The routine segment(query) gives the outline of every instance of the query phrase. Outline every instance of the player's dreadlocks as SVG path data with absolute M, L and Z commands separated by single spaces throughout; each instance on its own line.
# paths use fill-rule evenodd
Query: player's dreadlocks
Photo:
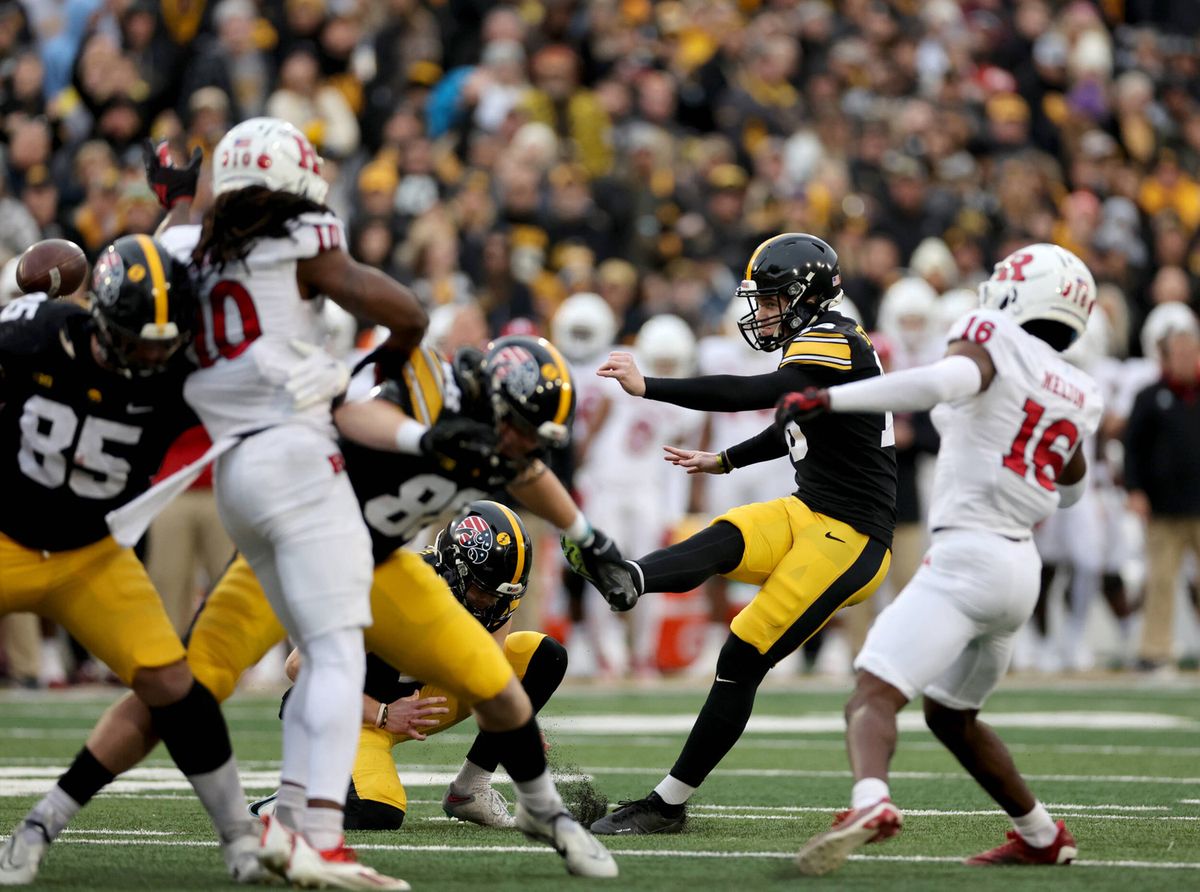
M 194 264 L 210 263 L 219 269 L 233 262 L 242 260 L 248 255 L 257 239 L 290 237 L 289 221 L 306 212 L 327 212 L 328 208 L 317 202 L 286 192 L 276 191 L 260 186 L 249 186 L 219 195 L 204 217 L 200 239 L 192 254 Z

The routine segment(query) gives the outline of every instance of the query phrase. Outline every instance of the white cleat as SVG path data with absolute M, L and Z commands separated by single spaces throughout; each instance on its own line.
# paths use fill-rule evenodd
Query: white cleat
M 386 890 L 390 892 L 404 892 L 411 889 L 410 885 L 402 879 L 386 876 L 365 865 L 359 863 L 353 850 L 343 844 L 337 848 L 326 851 L 318 851 L 301 835 L 297 833 L 285 876 L 292 885 L 302 888 L 327 888 L 361 890 Z
M 508 811 L 508 802 L 500 792 L 488 784 L 483 784 L 473 789 L 465 796 L 457 796 L 452 789 L 448 789 L 442 801 L 443 812 L 449 817 L 487 827 L 502 828 L 512 828 L 515 824 L 515 820 Z
M 273 817 L 268 817 L 263 820 L 264 827 L 259 843 L 257 856 L 261 866 L 280 876 L 284 876 L 289 863 L 294 845 L 298 835 L 289 829 Z
M 17 886 L 31 884 L 37 875 L 41 863 L 50 845 L 45 829 L 40 824 L 26 820 L 17 826 L 0 851 L 0 886 Z
M 260 839 L 257 833 L 250 831 L 221 844 L 221 852 L 230 877 L 238 884 L 250 885 L 279 883 L 278 875 L 267 869 L 259 859 Z
M 608 850 L 567 812 L 561 812 L 544 821 L 538 819 L 519 802 L 516 811 L 515 825 L 527 838 L 550 845 L 564 859 L 568 872 L 578 876 L 598 878 L 610 878 L 618 876 L 618 867 Z

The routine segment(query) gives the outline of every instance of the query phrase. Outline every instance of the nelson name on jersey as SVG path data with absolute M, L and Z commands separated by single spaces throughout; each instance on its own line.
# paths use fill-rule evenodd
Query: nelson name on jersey
M 1084 408 L 1086 398 L 1083 390 L 1071 384 L 1052 372 L 1047 371 L 1044 375 L 1041 385 L 1042 389 L 1066 400 L 1079 408 Z

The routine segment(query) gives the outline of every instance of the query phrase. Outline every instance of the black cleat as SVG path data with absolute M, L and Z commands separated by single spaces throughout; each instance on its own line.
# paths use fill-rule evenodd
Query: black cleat
M 571 570 L 593 584 L 601 593 L 613 611 L 624 612 L 633 608 L 642 593 L 640 586 L 629 563 L 623 559 L 617 546 L 605 535 L 596 530 L 596 539 L 589 547 L 582 546 L 564 536 L 560 540 L 564 555 Z
M 656 792 L 651 792 L 646 798 L 638 800 L 627 800 L 619 802 L 619 806 L 615 811 L 591 824 L 590 829 L 594 835 L 642 835 L 658 833 L 682 833 L 686 819 L 685 805 L 672 806 L 664 802 Z

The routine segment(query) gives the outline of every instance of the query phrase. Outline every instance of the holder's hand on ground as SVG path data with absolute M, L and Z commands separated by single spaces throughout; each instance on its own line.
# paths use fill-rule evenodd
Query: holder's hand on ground
M 165 140 L 156 144 L 147 139 L 143 144 L 143 160 L 148 182 L 163 208 L 169 210 L 181 201 L 191 201 L 195 197 L 203 155 L 200 147 L 195 149 L 186 167 L 176 167 L 170 153 L 168 144 Z
M 392 702 L 388 707 L 387 719 L 382 728 L 396 736 L 406 736 L 411 739 L 421 741 L 428 737 L 421 730 L 436 727 L 441 719 L 431 717 L 449 714 L 449 708 L 439 705 L 445 703 L 447 698 L 443 696 L 421 698 L 419 689 L 408 696 Z
M 730 472 L 723 463 L 720 454 L 693 450 L 686 450 L 671 446 L 664 445 L 665 460 L 679 467 L 686 468 L 688 475 L 705 474 L 721 475 Z
M 637 366 L 632 354 L 625 352 L 612 352 L 604 363 L 596 372 L 597 376 L 615 379 L 626 392 L 637 397 L 643 397 L 646 391 L 645 379 Z

